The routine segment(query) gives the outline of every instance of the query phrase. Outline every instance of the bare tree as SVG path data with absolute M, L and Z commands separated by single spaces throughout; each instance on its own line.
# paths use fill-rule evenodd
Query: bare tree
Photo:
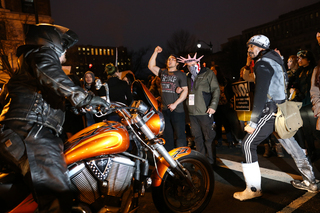
M 151 49 L 151 47 L 149 46 L 147 47 L 143 47 L 138 50 L 131 53 L 132 63 L 132 70 L 135 74 L 138 71 L 146 68 L 148 64 L 148 61 L 144 60 L 144 58 L 146 55 Z
M 185 30 L 180 30 L 175 32 L 174 32 L 171 37 L 167 42 L 168 51 L 169 51 L 172 53 L 179 55 L 185 55 L 191 52 L 195 52 L 196 50 L 196 46 L 197 40 L 194 34 L 193 36 L 189 31 Z

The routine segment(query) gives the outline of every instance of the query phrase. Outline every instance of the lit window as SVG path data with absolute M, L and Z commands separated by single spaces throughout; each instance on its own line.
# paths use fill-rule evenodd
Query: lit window
M 110 55 L 110 49 L 107 49 L 107 55 Z
M 83 46 L 82 50 L 85 51 L 86 50 Z
M 78 47 L 78 51 L 81 51 L 81 49 L 82 48 Z
M 98 50 L 99 49 L 95 48 L 95 55 L 98 55 Z
M 111 54 L 113 57 L 114 53 L 114 50 L 112 48 L 111 50 Z
M 87 47 L 87 51 L 90 51 L 89 47 L 88 49 Z
M 106 49 L 103 49 L 103 55 L 106 55 Z
M 95 49 L 91 48 L 91 55 L 94 55 L 94 50 Z
M 102 49 L 99 49 L 99 55 L 102 55 Z

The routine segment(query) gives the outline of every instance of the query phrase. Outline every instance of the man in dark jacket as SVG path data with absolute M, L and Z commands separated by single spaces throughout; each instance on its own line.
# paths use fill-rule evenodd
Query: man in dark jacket
M 277 104 L 283 103 L 287 97 L 285 93 L 286 87 L 285 83 L 286 75 L 283 61 L 279 53 L 273 50 L 269 49 L 270 43 L 269 39 L 263 35 L 255 35 L 248 40 L 248 52 L 251 58 L 255 60 L 254 70 L 256 83 L 251 120 L 245 128 L 247 134 L 243 140 L 242 148 L 245 158 L 245 160 L 242 166 L 246 184 L 246 188 L 244 191 L 234 193 L 234 198 L 242 201 L 262 196 L 261 185 L 261 177 L 257 153 L 257 146 L 271 134 L 272 134 L 275 128 L 275 115 L 277 112 Z M 311 165 L 308 162 L 304 153 L 293 137 L 286 139 L 278 139 L 281 144 L 293 158 L 297 166 L 303 177 L 304 181 L 291 181 L 292 185 L 297 188 L 313 192 L 317 192 L 317 187 Z
M 17 48 L 17 56 L 19 57 L 20 67 L 5 86 L 6 95 L 0 97 L 6 97 L 3 101 L 5 105 L 0 118 L 0 155 L 11 167 L 16 172 L 21 173 L 24 179 L 29 186 L 38 205 L 38 212 L 71 212 L 72 198 L 70 187 L 70 182 L 67 171 L 67 166 L 64 160 L 63 151 L 63 142 L 58 136 L 62 131 L 62 127 L 64 120 L 64 113 L 65 109 L 64 102 L 66 97 L 74 107 L 90 106 L 94 107 L 101 104 L 103 108 L 108 108 L 108 103 L 99 97 L 88 94 L 80 87 L 75 85 L 67 76 L 62 69 L 61 64 L 66 61 L 65 54 L 66 50 L 78 41 L 77 35 L 72 31 L 67 28 L 56 25 L 41 24 L 29 26 L 26 36 L 25 44 Z
M 255 60 L 255 64 L 254 68 L 256 87 L 254 97 L 252 113 L 250 122 L 244 127 L 247 134 L 243 140 L 242 149 L 245 156 L 245 161 L 242 165 L 247 188 L 242 192 L 238 192 L 234 193 L 234 198 L 241 200 L 251 199 L 262 195 L 261 188 L 261 177 L 257 153 L 257 146 L 274 131 L 275 116 L 274 115 L 277 111 L 276 103 L 283 103 L 285 99 L 284 71 L 285 69 L 280 55 L 274 51 L 269 49 L 270 43 L 269 39 L 263 35 L 257 35 L 250 38 L 247 44 L 248 46 L 248 53 L 251 58 Z M 273 100 L 268 99 L 267 94 L 271 96 Z
M 105 66 L 105 71 L 108 76 L 107 85 L 108 85 L 110 102 L 111 101 L 116 102 L 120 102 L 128 106 L 130 106 L 132 101 L 132 95 L 130 86 L 124 81 L 120 79 L 120 73 L 116 67 L 111 63 Z M 106 120 L 111 120 L 120 122 L 121 118 L 115 113 L 112 113 L 106 116 Z
M 220 91 L 218 82 L 216 76 L 213 71 L 208 68 L 204 67 L 200 68 L 200 59 L 203 57 L 196 59 L 196 53 L 192 59 L 189 54 L 187 59 L 182 57 L 179 58 L 179 62 L 184 63 L 188 66 L 189 74 L 187 79 L 188 85 L 188 96 L 186 100 L 190 122 L 191 128 L 191 132 L 195 139 L 196 150 L 207 156 L 210 163 L 214 166 L 216 163 L 216 150 L 214 140 L 216 133 L 212 125 L 214 120 L 213 115 L 217 108 L 219 100 L 220 95 Z

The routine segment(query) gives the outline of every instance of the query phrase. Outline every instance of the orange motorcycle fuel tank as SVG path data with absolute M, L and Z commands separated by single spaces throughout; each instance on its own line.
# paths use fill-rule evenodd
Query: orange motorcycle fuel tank
M 127 131 L 125 126 L 120 123 L 113 121 L 107 121 L 94 124 L 82 130 L 71 137 L 65 144 L 65 158 L 67 165 L 69 165 L 80 160 L 102 155 L 113 154 L 120 153 L 126 151 L 129 147 L 130 143 L 129 134 Z

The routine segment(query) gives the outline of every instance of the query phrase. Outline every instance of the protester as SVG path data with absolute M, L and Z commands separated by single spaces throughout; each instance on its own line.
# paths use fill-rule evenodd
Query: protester
M 204 56 L 197 58 L 195 53 L 192 59 L 189 54 L 187 58 L 180 57 L 178 61 L 184 63 L 188 66 L 189 74 L 187 79 L 188 85 L 188 97 L 186 101 L 190 121 L 191 129 L 191 134 L 193 135 L 195 144 L 197 150 L 208 158 L 209 162 L 212 166 L 216 166 L 216 149 L 215 145 L 214 140 L 216 134 L 214 129 L 212 125 L 214 121 L 213 114 L 215 114 L 218 104 L 220 95 L 220 91 L 218 82 L 215 74 L 208 68 L 204 67 L 200 68 L 200 59 Z M 181 91 L 179 86 L 179 88 L 178 93 L 182 92 Z
M 151 83 L 149 91 L 150 91 L 157 100 L 158 104 L 160 109 L 162 109 L 161 102 L 162 104 L 161 99 L 161 81 L 160 77 L 156 76 L 157 77 L 153 78 L 152 83 Z
M 231 86 L 220 70 L 218 66 L 214 70 L 217 78 L 220 90 L 220 94 L 218 106 L 215 114 L 214 115 L 216 128 L 216 140 L 218 141 L 217 145 L 218 147 L 222 145 L 222 125 L 224 128 L 227 139 L 229 149 L 232 148 L 242 140 L 244 136 L 244 131 L 238 119 L 236 111 L 233 109 L 233 105 L 230 101 L 234 95 Z
M 110 101 L 119 102 L 120 102 L 128 106 L 130 106 L 130 105 L 132 101 L 132 96 L 131 92 L 130 87 L 126 82 L 120 79 L 121 74 L 118 69 L 119 68 L 115 67 L 112 63 L 105 65 L 105 72 L 106 72 L 108 76 L 107 85 L 108 83 Z
M 320 118 L 319 120 L 320 114 L 320 60 L 318 64 L 315 68 L 312 75 L 311 82 L 311 86 L 310 91 L 311 101 L 313 106 L 312 109 L 315 117 L 317 121 L 316 122 L 316 130 L 319 131 L 320 131 Z M 317 40 L 320 47 L 320 35 L 319 31 L 316 35 Z
M 135 78 L 134 74 L 130 73 L 127 73 L 123 78 L 122 80 L 126 82 L 127 82 L 127 83 L 129 86 L 130 88 L 132 84 L 135 80 Z
M 110 101 L 116 102 L 120 102 L 128 106 L 130 106 L 132 102 L 133 99 L 130 87 L 126 82 L 120 79 L 121 74 L 118 69 L 119 68 L 115 67 L 112 63 L 110 63 L 105 66 L 105 72 L 107 73 L 108 77 L 107 83 L 109 91 L 109 95 Z M 112 113 L 106 116 L 107 121 L 108 120 L 116 121 L 121 122 L 121 118 L 115 113 Z
M 9 139 L 15 149 L 0 148 L 0 157 L 7 162 L 15 172 L 19 173 L 23 176 L 24 180 L 30 188 L 38 206 L 37 212 L 44 213 L 50 212 L 63 213 L 71 212 L 72 200 L 72 196 L 68 174 L 67 166 L 64 160 L 63 151 L 63 142 L 58 136 L 62 131 L 62 127 L 64 120 L 64 101 L 66 98 L 76 107 L 89 106 L 95 107 L 102 104 L 102 108 L 108 108 L 108 103 L 99 97 L 88 94 L 80 87 L 75 85 L 67 76 L 62 69 L 61 64 L 66 61 L 65 54 L 67 49 L 74 45 L 78 39 L 77 35 L 73 31 L 61 26 L 47 24 L 43 25 L 29 25 L 25 39 L 25 45 L 19 46 L 16 53 L 20 63 L 19 69 L 13 75 L 9 81 L 5 86 L 6 93 L 4 102 L 5 106 L 0 117 L 1 126 L 0 129 L 0 140 L 2 145 Z
M 105 96 L 106 94 L 106 92 L 104 88 L 102 87 L 98 90 L 96 89 L 95 84 L 96 77 L 92 71 L 87 71 L 84 75 L 83 79 L 84 79 L 83 87 L 85 91 L 95 96 Z M 85 114 L 86 122 L 86 127 L 90 126 L 95 123 L 97 122 L 97 120 L 94 114 L 88 113 Z
M 312 162 L 313 162 L 318 158 L 314 142 L 316 138 L 320 139 L 319 133 L 316 130 L 316 120 L 313 115 L 311 99 L 310 97 L 311 79 L 313 71 L 316 65 L 313 55 L 310 51 L 306 50 L 302 50 L 297 53 L 299 67 L 297 71 L 297 76 L 290 89 L 290 93 L 296 92 L 292 101 L 302 102 L 302 106 L 300 110 L 301 115 L 303 122 L 303 126 L 298 131 L 295 136 L 296 139 L 299 143 L 302 148 L 307 149 L 307 154 Z
M 161 91 L 162 107 L 162 111 L 165 121 L 165 127 L 163 135 L 164 139 L 166 140 L 165 147 L 168 151 L 176 147 L 187 146 L 185 128 L 185 114 L 183 105 L 183 101 L 187 98 L 188 91 L 186 75 L 184 73 L 177 69 L 178 64 L 177 59 L 174 55 L 169 56 L 167 63 L 167 69 L 161 70 L 156 64 L 156 59 L 158 54 L 162 52 L 162 47 L 157 46 L 154 51 L 149 61 L 148 67 L 155 75 L 160 77 L 161 81 Z M 183 91 L 179 94 L 176 93 L 176 87 L 181 87 Z M 174 138 L 176 138 L 176 146 L 174 143 Z
M 294 99 L 296 92 L 295 90 L 290 90 L 293 86 L 293 84 L 295 81 L 297 77 L 298 73 L 297 71 L 299 67 L 298 61 L 298 57 L 295 55 L 290 55 L 287 62 L 288 71 L 287 69 L 288 80 L 287 93 L 289 95 L 288 100 L 290 100 Z
M 284 155 L 283 150 L 281 145 L 275 136 L 272 134 L 261 143 L 263 144 L 265 150 L 263 154 L 263 157 L 267 158 L 271 156 L 273 152 L 271 151 L 275 150 L 277 157 L 284 157 Z M 250 92 L 251 90 L 253 94 L 254 93 L 255 87 L 255 75 L 253 71 L 254 65 L 254 61 L 250 56 L 248 52 L 247 55 L 247 59 L 246 66 L 244 66 L 243 77 L 246 82 L 247 80 L 250 85 Z M 276 52 L 280 53 L 277 49 Z
M 242 201 L 262 196 L 261 185 L 261 177 L 257 153 L 257 146 L 274 131 L 275 117 L 277 110 L 276 104 L 283 103 L 286 98 L 285 92 L 286 88 L 284 77 L 286 74 L 284 65 L 282 59 L 278 53 L 273 50 L 269 49 L 270 43 L 269 39 L 263 35 L 256 35 L 251 37 L 247 43 L 248 47 L 248 52 L 252 58 L 256 61 L 254 67 L 256 87 L 259 90 L 256 89 L 254 97 L 252 114 L 250 122 L 246 125 L 245 130 L 247 134 L 243 140 L 242 150 L 243 150 L 245 160 L 242 164 L 243 172 L 246 184 L 246 188 L 244 191 L 234 193 L 234 198 Z M 317 192 L 318 189 L 315 180 L 314 174 L 311 166 L 300 146 L 296 142 L 293 137 L 286 139 L 279 139 L 280 142 L 291 156 L 292 156 L 304 180 L 303 181 L 295 180 L 291 182 L 294 187 L 312 192 Z M 268 96 L 268 95 L 272 97 L 272 101 Z

